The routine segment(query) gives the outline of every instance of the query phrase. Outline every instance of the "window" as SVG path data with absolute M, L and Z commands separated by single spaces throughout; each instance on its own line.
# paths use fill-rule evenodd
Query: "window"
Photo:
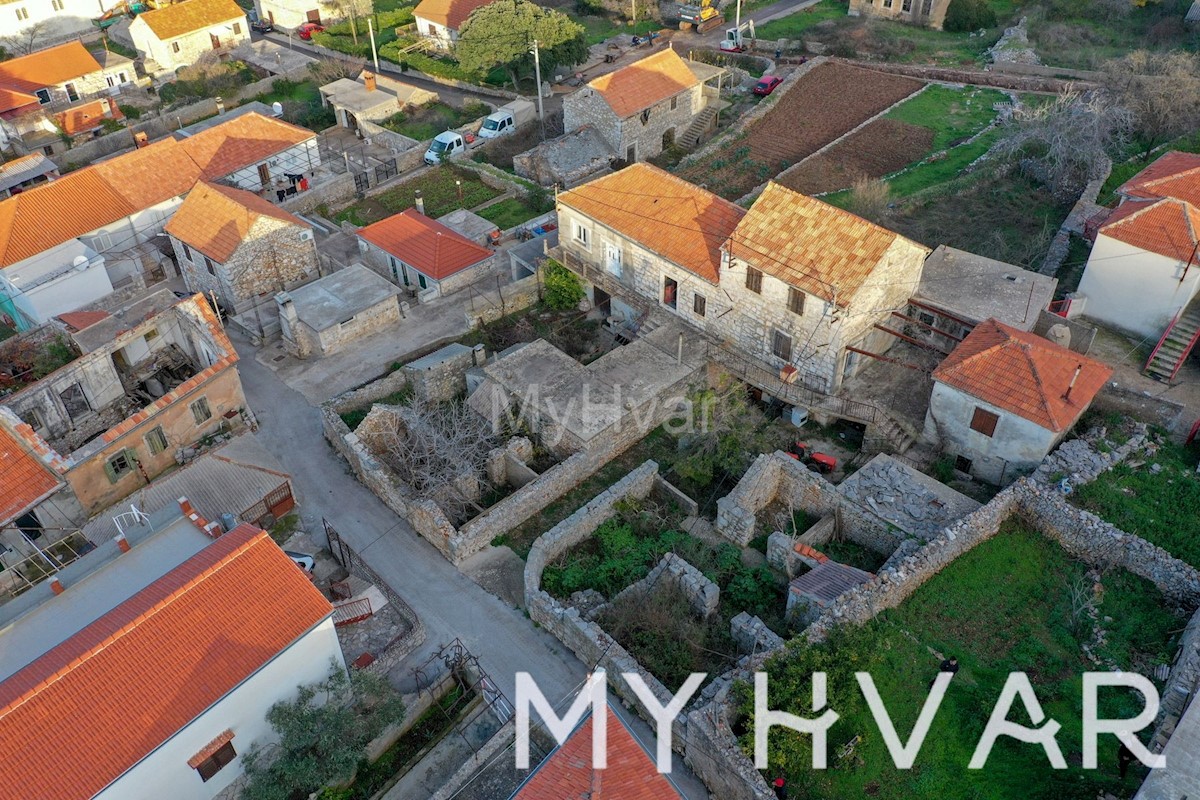
M 26 413 L 21 415 L 22 421 L 27 424 L 36 431 L 42 430 L 45 426 L 44 417 L 38 409 L 31 408 Z
M 792 287 L 789 287 L 788 301 L 787 306 L 789 311 L 798 315 L 804 315 L 805 293 Z
M 695 316 L 704 317 L 706 313 L 706 297 L 700 294 L 695 294 L 693 301 L 693 309 Z
M 136 455 L 134 451 L 130 450 L 124 450 L 111 457 L 105 462 L 105 471 L 110 483 L 115 483 L 127 474 L 133 471 L 137 463 Z
M 678 96 L 673 96 L 670 101 L 670 110 L 675 111 L 677 108 Z
M 746 280 L 746 288 L 753 292 L 762 294 L 762 278 L 763 276 L 761 271 L 752 267 L 747 267 Z
M 883 0 L 883 6 L 886 10 L 892 8 L 893 4 L 893 0 Z
M 677 281 L 668 277 L 664 279 L 663 304 L 672 309 L 677 309 L 677 304 L 678 286 Z
M 998 415 L 979 407 L 976 407 L 970 425 L 971 429 L 989 437 L 993 436 L 999 419 Z
M 641 112 L 641 120 L 643 125 L 647 124 L 649 119 L 651 115 L 651 109 L 647 108 Z
M 236 35 L 241 35 L 241 30 L 240 23 L 235 22 L 232 27 L 233 33 Z
M 79 100 L 79 95 L 76 86 L 72 83 L 65 83 L 64 88 L 70 101 L 74 102 Z
M 226 742 L 210 756 L 195 766 L 202 781 L 206 782 L 217 774 L 222 768 L 230 763 L 236 758 L 237 754 L 231 742 Z
M 198 426 L 211 418 L 212 414 L 206 397 L 201 397 L 192 403 L 190 407 L 194 416 L 195 422 Z
M 790 361 L 792 348 L 792 338 L 778 330 L 774 330 L 772 340 L 772 354 L 777 357 L 786 361 Z
M 577 221 L 573 223 L 573 235 L 575 240 L 586 248 L 590 247 L 589 240 L 589 230 Z
M 68 415 L 72 420 L 76 420 L 80 417 L 90 413 L 91 407 L 79 383 L 74 383 L 60 392 L 59 396 Z
M 16 16 L 18 21 L 28 20 L 29 16 L 28 11 L 24 7 L 16 8 Z
M 144 335 L 144 340 L 148 343 L 154 339 L 158 337 L 158 333 L 156 329 L 149 329 Z
M 216 272 L 213 263 L 207 256 L 204 256 L 204 262 L 209 273 L 215 276 Z
M 955 458 L 955 469 L 965 473 L 970 474 L 973 462 L 969 459 L 960 455 Z
M 54 150 L 52 146 L 47 145 L 42 148 L 44 154 L 51 157 L 55 155 Z
M 921 10 L 922 15 L 927 16 L 931 15 L 932 5 L 932 0 L 923 0 Z
M 902 0 L 902 13 L 910 13 L 912 6 L 912 0 Z
M 185 244 L 181 242 L 181 245 L 183 249 L 186 259 L 190 261 L 194 261 L 192 253 L 189 247 Z
M 144 437 L 147 445 L 152 455 L 156 455 L 167 449 L 168 443 L 161 426 L 154 428 Z
M 427 281 L 425 276 L 421 273 L 417 273 L 419 287 L 423 290 L 427 288 Z
M 180 52 L 180 44 L 177 42 L 171 42 L 171 52 L 176 53 Z
M 55 11 L 61 11 L 64 9 L 64 5 L 63 0 L 52 0 L 52 9 Z
M 102 232 L 92 237 L 91 243 L 93 248 L 99 252 L 104 252 L 112 247 L 112 243 L 111 236 L 106 233 Z
M 38 98 L 40 104 L 47 104 L 51 102 L 51 96 L 48 89 L 43 88 L 35 90 L 35 94 Z

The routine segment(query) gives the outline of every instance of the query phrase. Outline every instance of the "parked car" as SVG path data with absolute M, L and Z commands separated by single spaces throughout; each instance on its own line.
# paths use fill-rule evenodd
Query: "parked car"
M 754 87 L 753 92 L 755 95 L 764 96 L 770 95 L 782 81 L 780 77 L 769 75 L 764 75 Z
M 449 157 L 465 152 L 465 145 L 463 137 L 455 131 L 445 131 L 435 137 L 424 156 L 425 164 L 436 165 Z
M 315 560 L 312 555 L 298 552 L 284 550 L 285 554 L 291 558 L 299 567 L 307 573 L 312 573 L 315 567 Z
M 251 22 L 251 27 L 252 31 L 261 34 L 269 33 L 274 31 L 274 26 L 271 21 L 259 19 Z
M 312 22 L 305 22 L 296 29 L 297 34 L 301 40 L 311 40 L 313 34 L 322 32 L 326 29 L 322 25 Z

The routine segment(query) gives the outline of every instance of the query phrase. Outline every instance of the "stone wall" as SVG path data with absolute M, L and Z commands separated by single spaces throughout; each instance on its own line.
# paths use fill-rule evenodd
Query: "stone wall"
M 702 618 L 707 619 L 717 610 L 720 598 L 720 588 L 695 567 L 682 558 L 672 553 L 667 553 L 653 569 L 641 580 L 634 583 L 617 593 L 610 601 L 614 604 L 626 597 L 635 597 L 647 594 L 657 586 L 660 578 L 665 578 L 675 584 L 687 599 L 693 611 Z
M 533 275 L 497 288 L 499 302 L 479 303 L 475 309 L 465 312 L 468 325 L 474 327 L 495 321 L 506 315 L 514 313 L 537 304 L 541 296 L 541 283 L 539 275 Z M 493 296 L 485 286 L 483 296 L 489 299 Z
M 413 388 L 415 396 L 421 400 L 438 402 L 447 401 L 462 394 L 466 389 L 466 371 L 483 359 L 483 346 L 479 345 L 474 349 L 470 349 L 446 356 L 437 363 L 425 368 L 413 368 L 411 364 L 405 365 L 399 371 Z
M 752 654 L 779 649 L 784 645 L 783 639 L 776 634 L 758 617 L 743 611 L 731 620 L 731 635 L 740 653 Z

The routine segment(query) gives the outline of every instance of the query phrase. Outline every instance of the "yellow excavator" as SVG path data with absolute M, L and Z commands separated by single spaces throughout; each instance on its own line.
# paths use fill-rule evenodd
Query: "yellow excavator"
M 698 34 L 702 34 L 719 27 L 725 22 L 725 17 L 718 9 L 714 0 L 699 0 L 699 3 L 680 5 L 679 18 L 680 16 L 679 29 L 683 31 L 695 30 Z

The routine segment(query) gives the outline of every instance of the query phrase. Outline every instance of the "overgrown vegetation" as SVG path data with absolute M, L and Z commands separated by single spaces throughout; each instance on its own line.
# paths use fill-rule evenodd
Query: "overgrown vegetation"
M 426 216 L 437 218 L 459 208 L 473 208 L 499 195 L 500 191 L 485 184 L 474 171 L 451 164 L 442 164 L 413 179 L 339 210 L 331 218 L 337 222 L 348 221 L 356 225 L 363 226 L 413 207 L 417 190 L 423 194 Z
M 284 120 L 317 132 L 325 129 L 336 123 L 332 108 L 322 105 L 318 86 L 314 80 L 296 81 L 285 79 L 277 79 L 272 84 L 272 90 L 255 96 L 252 100 L 269 105 L 279 101 L 283 109 Z
M 7 339 L 0 346 L 0 393 L 17 390 L 31 384 L 71 362 L 78 356 L 78 352 L 66 336 L 59 334 L 46 341 L 40 341 L 31 337 L 19 337 Z
M 232 97 L 241 87 L 256 81 L 256 74 L 245 61 L 220 61 L 214 55 L 205 54 L 192 64 L 181 68 L 176 73 L 176 80 L 162 85 L 158 90 L 159 98 L 168 106 L 180 106 L 205 98 Z
M 544 277 L 544 292 L 543 301 L 551 310 L 564 311 L 577 307 L 584 296 L 584 288 L 578 277 L 559 262 L 549 258 L 545 264 L 543 273 Z
M 385 405 L 405 405 L 413 398 L 413 390 L 411 384 L 406 384 L 397 391 L 374 402 Z M 352 431 L 356 429 L 369 412 L 372 403 L 365 406 L 342 412 L 339 416 Z
M 325 31 L 312 35 L 312 41 L 316 44 L 357 58 L 369 58 L 371 54 L 371 46 L 368 37 L 368 20 L 364 16 L 354 20 L 347 20 L 329 27 Z M 378 12 L 372 15 L 375 33 L 376 48 L 378 49 L 397 40 L 395 28 L 410 24 L 414 21 L 412 7 L 403 7 L 390 11 Z
M 1104 795 L 1130 796 L 1141 779 L 1134 769 L 1125 782 L 1116 777 L 1116 744 L 1102 741 L 1099 770 L 1080 769 L 1081 671 L 1116 667 L 1149 675 L 1151 665 L 1168 661 L 1174 649 L 1173 633 L 1183 621 L 1149 582 L 1122 571 L 1093 574 L 1040 534 L 1010 520 L 997 536 L 953 561 L 900 606 L 861 626 L 841 625 L 819 646 L 795 639 L 784 654 L 769 661 L 770 706 L 805 714 L 811 706 L 811 674 L 817 670 L 828 674 L 829 703 L 841 716 L 829 733 L 829 770 L 811 770 L 811 738 L 780 730 L 770 736 L 771 774 L 785 774 L 796 798 L 875 797 L 885 800 L 930 796 L 946 800 L 1056 800 Z M 1003 739 L 994 747 L 985 770 L 965 769 L 1010 670 L 1026 672 L 1046 713 L 1064 725 L 1057 737 L 1070 768 L 1053 771 L 1040 748 Z M 899 732 L 910 732 L 942 658 L 955 654 L 962 666 L 952 683 L 912 770 L 896 770 L 852 676 L 855 671 L 869 671 Z M 1125 689 L 1101 693 L 1101 716 L 1130 717 L 1141 705 L 1141 697 Z M 753 713 L 752 690 L 745 684 L 737 688 L 747 722 Z M 1085 643 L 1099 656 L 1101 668 L 1084 656 Z M 743 749 L 752 751 L 752 733 L 742 735 Z M 1022 717 L 1019 703 L 1010 718 Z
M 384 127 L 395 132 L 419 141 L 430 140 L 443 131 L 459 128 L 490 113 L 490 108 L 481 102 L 468 100 L 460 109 L 438 101 L 432 101 L 410 111 L 400 111 L 379 123 Z

